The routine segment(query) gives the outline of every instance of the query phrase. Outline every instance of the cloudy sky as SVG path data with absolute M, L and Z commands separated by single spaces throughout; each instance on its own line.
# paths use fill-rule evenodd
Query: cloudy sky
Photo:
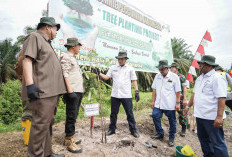
M 206 30 L 210 32 L 213 41 L 206 50 L 206 54 L 213 55 L 216 57 L 216 62 L 223 66 L 225 68 L 229 69 L 232 62 L 232 28 L 231 30 L 232 22 L 232 16 L 231 12 L 232 0 L 163 0 L 125 0 L 125 1 L 158 20 L 160 20 L 170 25 L 171 29 L 171 36 L 185 39 L 186 43 L 193 46 L 190 49 L 194 54 Z M 48 0 L 0 0 L 0 40 L 7 38 L 11 38 L 15 40 L 17 36 L 23 34 L 23 28 L 28 25 L 34 26 L 38 23 L 43 11 L 41 10 L 45 10 L 47 5 Z

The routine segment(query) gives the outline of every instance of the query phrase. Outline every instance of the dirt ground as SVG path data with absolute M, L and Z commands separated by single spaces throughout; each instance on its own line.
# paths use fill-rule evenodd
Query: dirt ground
M 158 140 L 154 140 L 149 137 L 155 133 L 155 129 L 151 117 L 149 116 L 149 112 L 137 112 L 135 116 L 137 124 L 137 129 L 141 136 L 138 139 L 131 136 L 129 130 L 127 121 L 125 115 L 119 116 L 117 126 L 116 134 L 107 137 L 107 143 L 101 143 L 102 133 L 101 126 L 101 122 L 100 118 L 94 118 L 94 129 L 92 139 L 90 136 L 90 118 L 78 119 L 76 125 L 76 132 L 75 137 L 82 139 L 81 147 L 83 148 L 83 152 L 79 154 L 74 154 L 67 151 L 63 145 L 64 135 L 64 122 L 59 123 L 53 126 L 53 151 L 56 153 L 64 153 L 68 157 L 120 157 L 129 157 L 133 156 L 140 157 L 158 157 L 175 156 L 175 147 L 168 147 L 167 143 L 168 141 L 168 130 L 169 126 L 167 118 L 165 117 L 162 125 L 165 132 L 165 136 L 163 141 Z M 0 157 L 25 157 L 27 152 L 27 147 L 23 143 L 23 139 L 22 132 L 11 132 L 0 134 Z M 202 156 L 202 154 L 199 141 L 198 142 L 197 134 L 189 130 L 188 129 L 186 137 L 180 137 L 179 133 L 180 131 L 180 126 L 178 123 L 177 128 L 177 132 L 175 140 L 175 145 L 179 145 L 183 146 L 189 144 L 192 148 L 197 156 Z M 232 115 L 229 115 L 226 122 L 224 127 L 225 137 L 228 149 L 230 156 L 232 156 L 232 134 L 231 130 L 232 126 Z M 158 148 L 149 148 L 143 145 L 144 142 L 150 142 Z M 108 130 L 109 117 L 106 117 L 106 127 Z

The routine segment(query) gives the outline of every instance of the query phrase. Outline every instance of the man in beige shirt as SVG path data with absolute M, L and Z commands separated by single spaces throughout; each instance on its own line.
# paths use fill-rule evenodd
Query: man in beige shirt
M 28 157 L 45 157 L 49 156 L 56 157 L 64 157 L 64 155 L 53 154 L 51 145 L 52 125 L 54 123 L 54 119 L 59 101 L 59 95 L 65 93 L 66 93 L 66 89 L 61 67 L 60 63 L 51 45 L 51 40 L 55 38 L 56 34 L 60 27 L 60 25 L 55 22 L 54 18 L 50 17 L 42 17 L 37 27 L 37 32 L 30 33 L 26 38 L 23 45 L 23 67 L 22 90 L 22 99 L 25 100 L 29 99 L 30 104 L 32 108 L 32 123 L 31 127 L 29 143 L 28 148 Z
M 73 153 L 81 153 L 82 151 L 83 150 L 76 145 L 81 143 L 81 140 L 74 139 L 73 137 L 75 133 L 75 125 L 82 99 L 85 91 L 84 87 L 83 82 L 82 72 L 77 61 L 75 57 L 79 52 L 81 44 L 82 43 L 79 43 L 77 38 L 68 38 L 67 40 L 67 44 L 65 44 L 65 46 L 68 50 L 63 56 L 61 59 L 61 64 L 65 81 L 67 88 L 68 94 L 64 95 L 64 99 L 63 99 L 66 105 L 66 114 L 65 131 L 66 137 L 64 143 L 68 150 Z

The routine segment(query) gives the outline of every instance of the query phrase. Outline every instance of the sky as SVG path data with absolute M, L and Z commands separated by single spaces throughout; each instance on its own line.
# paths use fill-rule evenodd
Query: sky
M 182 38 L 186 41 L 187 44 L 191 46 L 190 50 L 195 54 L 201 40 L 207 29 L 211 33 L 212 41 L 206 50 L 206 55 L 212 55 L 216 57 L 216 63 L 220 64 L 224 68 L 230 69 L 232 61 L 232 28 L 231 30 L 232 22 L 232 16 L 231 12 L 232 0 L 123 0 L 147 14 L 158 20 L 160 20 L 170 25 L 171 33 L 171 37 Z M 34 26 L 37 25 L 42 14 L 42 10 L 46 9 L 48 0 L 0 0 L 0 40 L 7 38 L 11 38 L 16 40 L 16 37 L 23 34 L 23 28 L 28 25 Z

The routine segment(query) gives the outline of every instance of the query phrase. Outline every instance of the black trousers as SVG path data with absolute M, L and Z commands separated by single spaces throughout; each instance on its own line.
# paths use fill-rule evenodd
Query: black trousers
M 226 100 L 225 104 L 229 107 L 232 112 L 232 100 Z
M 76 92 L 77 98 L 78 99 L 74 98 L 76 99 L 71 99 L 66 95 L 68 94 L 64 95 L 64 101 L 66 105 L 66 116 L 65 129 L 66 137 L 71 136 L 73 136 L 75 133 L 75 127 L 76 119 L 78 115 L 81 102 L 84 94 L 82 93 L 80 93 Z
M 136 130 L 136 126 L 135 128 L 136 123 L 134 118 L 133 111 L 132 98 L 119 98 L 111 97 L 111 110 L 110 121 L 109 130 L 113 130 L 114 131 L 116 129 L 117 117 L 119 110 L 119 109 L 121 102 L 127 115 L 127 119 L 129 126 L 129 128 L 131 132 L 135 132 Z

